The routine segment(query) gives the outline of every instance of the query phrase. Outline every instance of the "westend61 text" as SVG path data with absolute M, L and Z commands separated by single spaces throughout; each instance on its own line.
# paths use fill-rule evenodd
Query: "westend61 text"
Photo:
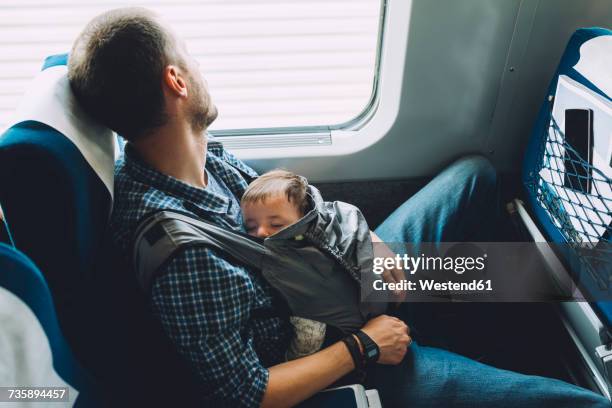
M 469 282 L 455 282 L 449 281 L 443 282 L 439 282 L 429 279 L 428 280 L 420 279 L 418 283 L 414 281 L 402 280 L 398 282 L 385 282 L 381 280 L 377 280 L 373 282 L 374 290 L 381 291 L 414 291 L 418 290 L 423 291 L 493 291 L 491 280 L 473 280 Z

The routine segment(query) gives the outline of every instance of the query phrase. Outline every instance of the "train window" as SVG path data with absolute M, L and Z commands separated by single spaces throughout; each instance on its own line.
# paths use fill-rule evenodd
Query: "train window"
M 375 80 L 377 72 L 377 52 L 381 27 L 381 0 L 320 0 L 316 1 L 240 0 L 223 1 L 207 0 L 158 0 L 147 2 L 104 0 L 85 2 L 78 0 L 10 0 L 0 4 L 0 43 L 3 51 L 0 55 L 0 127 L 7 123 L 29 81 L 33 78 L 45 56 L 66 52 L 85 23 L 102 11 L 131 4 L 149 7 L 164 16 L 187 42 L 188 49 L 199 61 L 221 114 L 210 130 L 230 130 L 317 127 L 338 128 L 364 113 L 374 100 Z

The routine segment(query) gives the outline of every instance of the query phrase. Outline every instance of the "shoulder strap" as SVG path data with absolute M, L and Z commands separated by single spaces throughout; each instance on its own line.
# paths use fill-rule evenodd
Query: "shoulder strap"
M 197 245 L 205 246 L 223 252 L 241 264 L 261 270 L 263 256 L 268 252 L 260 240 L 242 233 L 225 229 L 211 223 L 200 220 L 176 211 L 164 210 L 152 214 L 146 217 L 141 221 L 134 234 L 132 260 L 141 287 L 148 292 L 156 275 L 178 250 Z
M 163 266 L 169 262 L 177 251 L 191 246 L 200 245 L 215 249 L 227 256 L 240 265 L 250 267 L 257 273 L 261 273 L 264 256 L 271 256 L 270 250 L 265 247 L 262 240 L 243 233 L 222 228 L 214 224 L 193 217 L 177 211 L 165 210 L 153 213 L 143 219 L 137 228 L 134 237 L 132 258 L 140 285 L 146 292 L 150 291 L 154 279 L 161 270 Z M 251 318 L 271 318 L 275 317 L 288 318 L 291 312 L 287 301 L 275 287 L 271 286 L 272 296 L 272 303 L 271 308 L 258 308 L 251 311 Z

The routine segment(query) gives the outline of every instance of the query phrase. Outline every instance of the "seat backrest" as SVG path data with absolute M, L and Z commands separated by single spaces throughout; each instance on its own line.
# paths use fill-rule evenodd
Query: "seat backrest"
M 46 386 L 69 387 L 68 396 L 71 403 L 78 401 L 78 406 L 102 406 L 102 395 L 98 393 L 97 388 L 92 378 L 76 359 L 61 332 L 54 309 L 51 295 L 44 278 L 36 266 L 24 254 L 9 246 L 0 243 L 0 318 L 3 324 L 0 333 L 0 342 L 3 346 L 3 355 L 0 361 L 12 366 L 2 368 L 1 372 L 10 374 L 11 378 L 2 378 L 3 385 L 28 386 L 36 386 L 42 384 Z
M 91 120 L 80 109 L 74 100 L 67 81 L 66 55 L 49 57 L 42 70 L 26 92 L 9 127 L 0 137 L 0 199 L 15 246 L 29 256 L 44 272 L 55 299 L 61 321 L 66 320 L 70 310 L 77 308 L 77 300 L 82 294 L 82 280 L 94 269 L 97 252 L 101 245 L 111 208 L 115 140 L 112 132 Z
M 551 115 L 553 109 L 587 108 L 589 101 L 583 101 L 571 95 L 559 86 L 581 88 L 584 93 L 588 93 L 591 100 L 600 100 L 609 106 L 612 96 L 612 77 L 610 73 L 612 66 L 612 30 L 603 28 L 584 28 L 576 31 L 570 39 L 556 71 L 551 81 L 530 138 L 523 164 L 522 178 L 528 193 L 528 199 L 536 217 L 551 242 L 564 243 L 579 239 L 586 241 L 601 239 L 604 234 L 608 215 L 605 207 L 612 198 L 606 192 L 597 190 L 586 200 L 579 201 L 599 200 L 603 206 L 601 212 L 598 206 L 594 206 L 594 210 L 605 219 L 594 218 L 593 222 L 597 221 L 601 225 L 592 230 L 581 226 L 577 214 L 572 209 L 573 192 L 568 194 L 563 182 L 564 173 L 572 170 L 564 168 L 563 158 L 564 140 L 551 140 L 550 134 L 555 133 L 551 127 L 551 116 L 555 116 L 559 125 L 563 130 L 562 115 Z M 599 171 L 606 171 L 609 166 L 609 133 L 599 131 L 595 127 L 594 158 L 602 162 L 593 161 L 591 167 L 597 167 Z M 542 202 L 542 196 L 537 190 L 544 183 L 549 186 L 549 191 L 566 204 L 557 211 L 553 211 Z M 603 117 L 602 112 L 596 112 L 595 126 L 604 124 L 610 119 Z M 609 175 L 594 172 L 593 177 L 605 182 Z M 574 228 L 574 234 L 567 231 Z M 564 95 L 557 95 L 561 90 Z
M 576 31 L 570 39 L 548 89 L 526 150 L 522 176 L 527 192 L 526 196 L 531 210 L 548 241 L 560 244 L 555 246 L 562 259 L 570 268 L 583 293 L 593 302 L 593 308 L 612 333 L 612 302 L 596 300 L 609 299 L 612 249 L 612 144 L 612 62 L 612 30 L 604 28 L 584 28 Z M 591 131 L 585 134 L 584 140 L 576 141 L 565 135 L 565 118 L 568 110 L 579 109 L 584 113 L 591 112 L 587 123 Z M 576 142 L 584 144 L 580 149 Z

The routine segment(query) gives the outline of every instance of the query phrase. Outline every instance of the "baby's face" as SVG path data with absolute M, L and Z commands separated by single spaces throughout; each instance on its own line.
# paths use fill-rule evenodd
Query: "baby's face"
M 248 234 L 254 236 L 261 238 L 265 238 L 298 221 L 303 215 L 296 206 L 291 203 L 284 194 L 279 194 L 259 202 L 242 204 L 243 217 L 245 222 L 245 227 Z

